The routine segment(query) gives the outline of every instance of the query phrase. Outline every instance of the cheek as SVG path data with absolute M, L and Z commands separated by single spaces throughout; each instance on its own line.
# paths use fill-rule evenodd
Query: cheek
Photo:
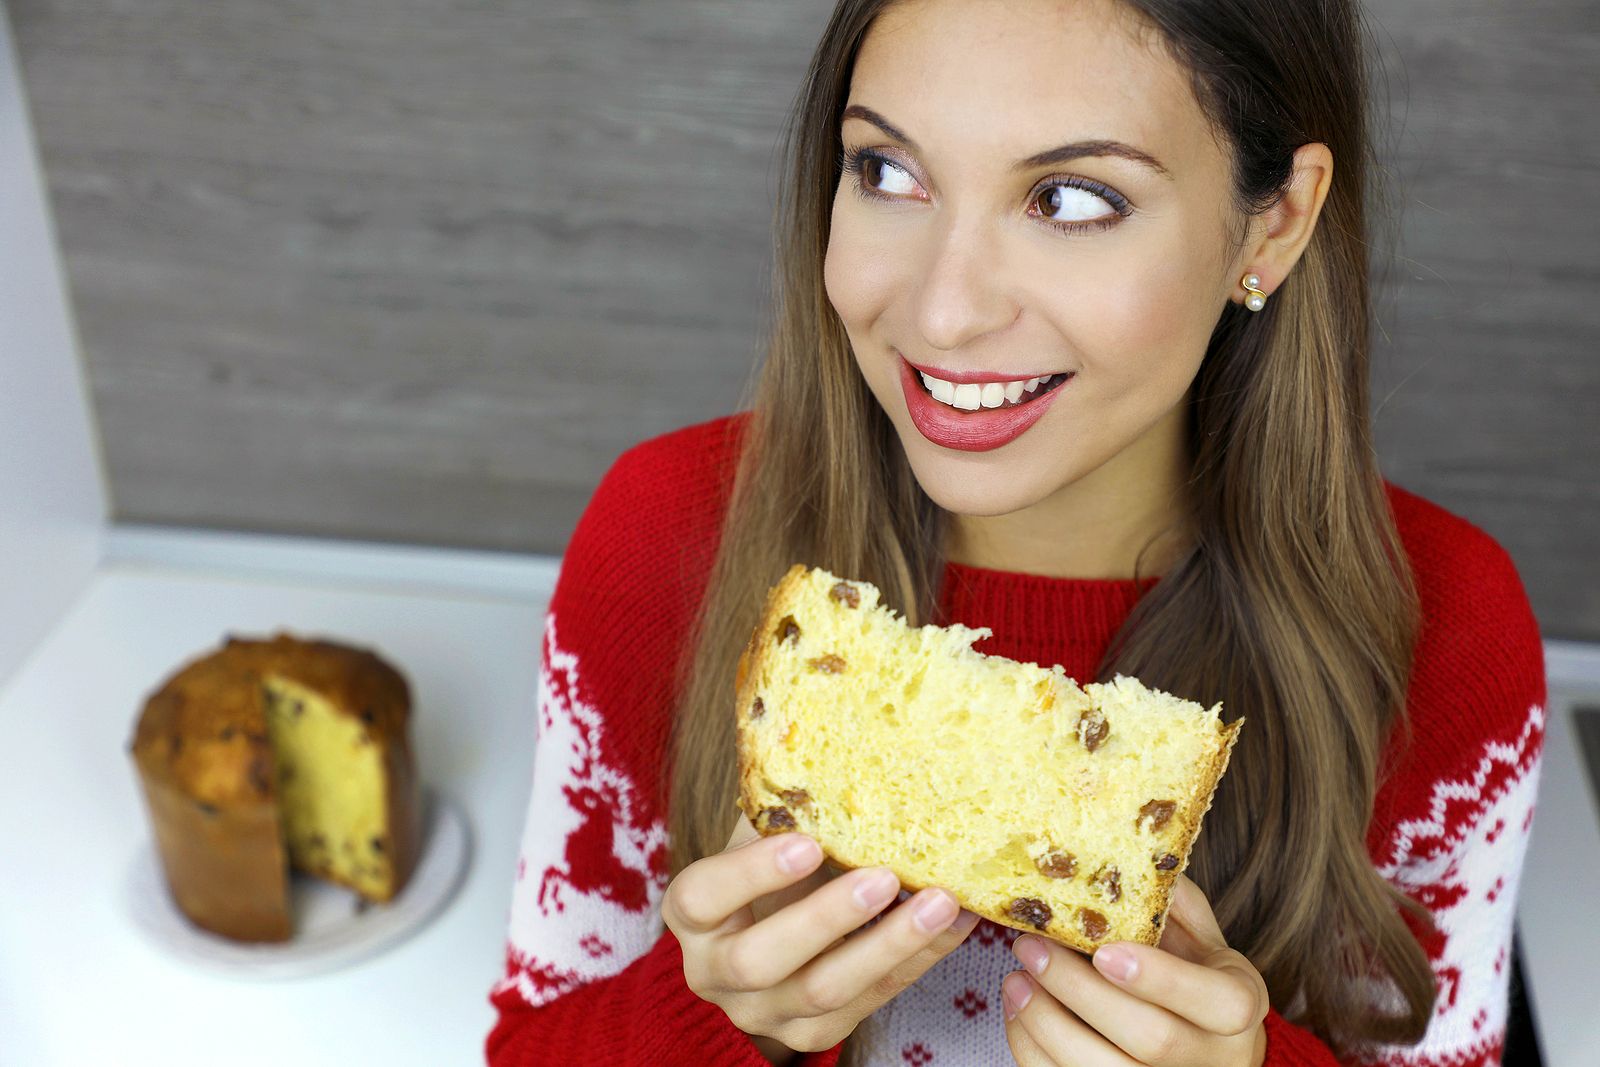
M 1216 319 L 1208 299 L 1215 285 L 1194 263 L 1175 250 L 1170 256 L 1140 256 L 1112 275 L 1119 283 L 1104 287 L 1096 337 L 1085 339 L 1083 355 L 1085 367 L 1109 395 L 1143 392 L 1154 404 L 1174 401 L 1187 387 L 1197 369 Z
M 845 199 L 851 194 L 841 191 L 835 201 L 824 265 L 824 283 L 828 299 L 854 341 L 858 341 L 888 306 L 894 283 L 891 269 L 892 259 L 884 253 L 884 243 L 872 240 L 869 228 L 854 204 Z

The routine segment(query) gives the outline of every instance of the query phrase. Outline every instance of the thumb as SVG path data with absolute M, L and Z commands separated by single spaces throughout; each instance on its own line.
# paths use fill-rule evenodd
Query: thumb
M 1217 950 L 1227 948 L 1227 943 L 1204 892 L 1187 875 L 1180 875 L 1174 886 L 1168 920 L 1158 947 L 1193 962 L 1200 962 Z
M 748 844 L 755 840 L 759 840 L 761 836 L 745 814 L 741 811 L 734 826 L 730 837 L 723 851 L 731 851 Z

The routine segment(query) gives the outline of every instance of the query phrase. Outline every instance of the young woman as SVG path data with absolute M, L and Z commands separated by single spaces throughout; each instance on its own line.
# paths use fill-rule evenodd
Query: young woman
M 750 411 L 637 445 L 609 471 L 573 536 L 546 624 L 536 771 L 488 1060 L 498 1064 L 1019 1064 L 1081 1067 L 1499 1063 L 1504 1032 L 1515 891 L 1533 808 L 1545 700 L 1540 637 L 1516 572 L 1501 547 L 1471 525 L 1381 479 L 1368 416 L 1368 138 L 1361 26 L 1354 0 L 903 0 L 841 0 L 817 50 L 793 119 L 774 336 Z M 937 886 L 907 897 L 883 868 L 828 877 L 816 844 L 799 833 L 758 839 L 734 809 L 732 672 L 768 587 L 796 560 L 876 583 L 910 620 L 992 627 L 983 651 L 1064 668 L 1080 681 L 1120 672 L 1250 719 L 1200 837 L 1161 946 L 1107 944 L 1090 957 L 975 919 Z

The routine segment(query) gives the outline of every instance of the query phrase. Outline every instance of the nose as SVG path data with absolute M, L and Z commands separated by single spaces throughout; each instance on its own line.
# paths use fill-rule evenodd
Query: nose
M 1002 330 L 1017 318 L 1021 308 L 1009 295 L 1004 284 L 997 238 L 976 225 L 964 225 L 953 219 L 934 230 L 924 272 L 914 297 L 913 316 L 923 340 L 931 347 L 944 351 L 954 350 L 987 333 Z

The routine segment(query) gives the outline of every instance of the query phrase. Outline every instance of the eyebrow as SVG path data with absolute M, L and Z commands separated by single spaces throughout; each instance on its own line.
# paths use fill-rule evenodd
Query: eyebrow
M 1037 153 L 1015 163 L 1012 169 L 1022 171 L 1060 164 L 1083 157 L 1106 156 L 1118 157 L 1140 164 L 1171 180 L 1173 176 L 1159 160 L 1143 150 L 1116 140 L 1094 139 L 1068 143 Z M 916 152 L 921 152 L 914 140 L 874 110 L 863 105 L 854 104 L 847 107 L 841 115 L 841 121 L 851 118 L 859 118 L 877 127 L 888 136 Z

